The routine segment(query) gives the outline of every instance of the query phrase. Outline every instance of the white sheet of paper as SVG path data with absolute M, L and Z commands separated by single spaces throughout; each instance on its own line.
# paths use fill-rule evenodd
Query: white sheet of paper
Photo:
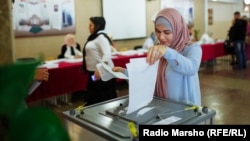
M 73 59 L 75 58 L 71 59 L 65 59 L 65 62 L 71 63 L 75 63 L 82 62 L 82 58 Z
M 111 67 L 104 63 L 102 63 L 103 68 L 113 75 L 114 75 L 114 77 L 122 79 L 129 79 L 128 76 L 127 76 L 124 74 L 120 72 L 113 72 Z
M 98 63 L 96 66 L 97 69 L 101 77 L 102 82 L 103 81 L 107 81 L 115 77 L 114 76 L 113 74 L 112 74 L 103 67 L 102 63 Z
M 29 90 L 28 95 L 32 94 L 35 90 L 41 83 L 41 81 L 34 81 L 31 86 Z
M 129 102 L 128 107 L 127 114 L 129 114 L 149 104 L 152 100 L 155 87 L 157 73 L 158 65 L 159 61 L 152 65 L 148 65 L 146 62 L 146 58 L 137 58 L 133 59 L 130 59 L 130 63 L 126 65 L 128 71 L 129 79 Z

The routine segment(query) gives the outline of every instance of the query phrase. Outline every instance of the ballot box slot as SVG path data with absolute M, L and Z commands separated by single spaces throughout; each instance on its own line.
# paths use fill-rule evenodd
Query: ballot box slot
M 98 122 L 96 122 L 98 121 L 93 119 L 95 118 L 85 118 L 85 115 L 84 115 L 79 116 L 81 115 L 77 116 L 77 118 L 78 118 L 93 125 L 93 126 L 97 126 L 96 127 L 108 132 L 118 137 L 126 139 L 127 137 L 127 139 L 131 138 L 131 136 L 129 132 L 128 131 L 126 135 L 124 131 L 128 130 L 129 129 L 125 129 L 122 133 L 121 131 L 117 129 L 118 128 L 113 126 L 117 125 L 121 125 L 121 122 L 117 120 L 119 119 L 112 119 L 112 123 L 110 127 L 103 126 L 103 124 Z M 124 127 L 123 125 L 122 128 Z M 127 127 L 126 125 L 125 127 Z
M 193 105 L 185 105 L 187 104 L 181 105 L 179 104 L 174 101 L 172 102 L 166 103 L 166 100 L 162 99 L 156 99 L 151 102 L 147 105 L 129 114 L 126 114 L 127 110 L 127 103 L 108 109 L 104 112 L 108 115 L 114 118 L 119 118 L 129 122 L 133 122 L 136 124 L 153 124 L 160 121 L 160 120 L 165 119 L 172 116 L 181 117 L 178 121 L 177 119 L 176 122 L 172 122 L 171 124 L 176 124 L 181 123 L 195 117 L 199 116 L 199 114 L 193 110 L 185 110 L 186 107 L 189 107 Z
M 191 120 L 200 116 L 202 114 L 194 111 L 173 111 L 171 112 L 163 113 L 159 113 L 155 118 L 145 124 L 152 125 L 150 124 L 155 125 L 159 124 L 170 125 L 174 125 L 183 124 L 187 121 Z
M 133 140 L 133 136 L 130 131 L 129 126 L 132 121 L 137 128 L 141 125 L 155 125 L 159 124 L 168 125 L 181 125 L 206 124 L 208 120 L 209 122 L 208 124 L 212 125 L 216 111 L 208 108 L 200 107 L 198 111 L 191 108 L 191 110 L 186 110 L 195 105 L 173 101 L 168 99 L 163 99 L 156 97 L 148 104 L 141 108 L 131 113 L 127 113 L 129 98 L 128 96 L 124 96 L 115 99 L 85 107 L 82 112 L 73 112 L 68 111 L 62 112 L 66 120 L 72 122 L 88 130 L 93 133 L 93 136 L 98 135 L 102 138 L 108 140 L 131 141 Z M 202 109 L 207 109 L 205 111 Z

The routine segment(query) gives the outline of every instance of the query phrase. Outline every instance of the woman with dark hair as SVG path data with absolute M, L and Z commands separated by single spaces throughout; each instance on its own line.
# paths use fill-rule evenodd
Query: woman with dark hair
M 84 97 L 84 101 L 89 105 L 93 104 L 112 99 L 117 97 L 116 90 L 116 82 L 114 78 L 111 79 L 106 81 L 103 81 L 97 69 L 97 64 L 101 63 L 105 63 L 111 67 L 113 67 L 114 66 L 111 58 L 111 46 L 112 42 L 108 36 L 104 31 L 106 22 L 104 18 L 105 17 L 91 17 L 89 23 L 89 30 L 90 34 L 84 46 L 83 51 L 83 71 L 88 74 L 88 80 L 86 89 L 86 93 Z

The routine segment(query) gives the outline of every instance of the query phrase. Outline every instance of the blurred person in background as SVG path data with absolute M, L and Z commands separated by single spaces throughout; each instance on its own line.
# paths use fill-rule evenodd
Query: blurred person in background
M 250 18 L 248 18 L 247 30 L 246 35 L 246 59 L 249 60 L 250 60 Z
M 80 44 L 75 41 L 75 36 L 72 34 L 67 34 L 64 39 L 64 43 L 61 48 L 61 52 L 58 57 L 58 59 L 62 58 L 73 59 L 82 58 L 82 54 L 80 46 Z
M 151 47 L 157 43 L 157 36 L 156 38 L 155 32 L 152 32 L 148 38 L 147 38 L 143 44 L 142 48 L 145 49 L 147 49 Z
M 230 39 L 231 43 L 234 48 L 237 62 L 238 63 L 233 66 L 234 71 L 235 70 L 247 69 L 246 68 L 246 62 L 247 64 L 246 58 L 245 47 L 245 43 L 247 28 L 247 21 L 241 18 L 241 15 L 239 11 L 235 11 L 237 12 L 234 12 L 234 23 L 230 29 Z

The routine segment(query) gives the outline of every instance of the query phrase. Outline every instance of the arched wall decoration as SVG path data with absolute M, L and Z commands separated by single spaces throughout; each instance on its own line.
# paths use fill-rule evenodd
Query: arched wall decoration
M 14 32 L 16 37 L 37 36 L 51 35 L 71 33 L 75 33 L 75 9 L 74 0 L 15 0 L 15 1 L 12 6 L 13 22 L 13 26 Z

